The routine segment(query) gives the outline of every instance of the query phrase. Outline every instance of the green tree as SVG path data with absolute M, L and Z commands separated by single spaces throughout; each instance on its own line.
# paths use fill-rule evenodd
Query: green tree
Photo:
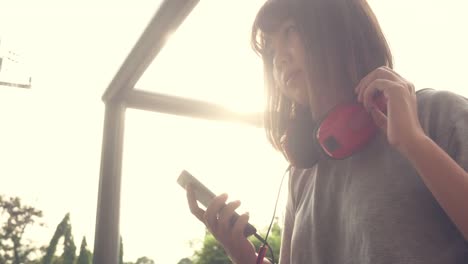
M 43 263 L 46 264 L 51 264 L 58 244 L 59 240 L 64 234 L 67 227 L 67 222 L 69 218 L 69 217 L 68 213 L 65 218 L 61 221 L 57 227 L 55 232 L 47 248 L 46 253 L 43 259 Z
M 194 262 L 192 263 L 199 264 L 219 264 L 232 263 L 224 250 L 221 245 L 214 237 L 210 232 L 206 232 L 202 248 L 194 253 Z
M 46 251 L 46 254 L 43 259 L 43 264 L 73 264 L 76 257 L 76 247 L 73 240 L 72 231 L 70 220 L 70 215 L 68 212 L 60 223 L 59 223 Z M 54 257 L 57 245 L 61 237 L 65 238 L 64 239 L 64 251 L 62 255 L 58 260 Z
M 87 249 L 87 244 L 86 239 L 87 238 L 83 237 L 80 248 L 80 253 L 78 257 L 77 262 L 76 264 L 91 264 L 92 262 L 91 252 Z
M 16 197 L 7 198 L 0 195 L 0 220 L 3 222 L 0 230 L 0 263 L 11 263 L 15 264 L 26 263 L 30 261 L 29 258 L 31 254 L 40 250 L 30 242 L 25 242 L 24 235 L 27 227 L 32 225 L 38 221 L 42 216 L 42 212 L 33 207 L 21 204 L 20 198 Z
M 155 264 L 154 260 L 151 259 L 147 257 L 141 257 L 139 258 L 138 258 L 135 264 Z
M 76 258 L 76 247 L 74 241 L 74 239 L 72 233 L 72 229 L 70 221 L 68 221 L 68 227 L 65 234 L 64 239 L 64 251 L 62 256 L 64 261 L 63 264 L 74 264 L 74 262 Z
M 199 250 L 195 251 L 194 255 L 192 258 L 194 264 L 219 264 L 232 263 L 221 245 L 214 237 L 210 232 L 206 232 L 202 248 Z M 281 229 L 276 218 L 272 226 L 268 239 L 268 242 L 273 251 L 274 256 L 276 261 L 278 261 L 281 242 Z M 252 242 L 256 249 L 257 252 L 262 244 L 259 240 L 252 236 L 248 238 Z M 266 233 L 266 229 L 264 232 L 260 232 L 260 236 L 265 237 Z M 266 256 L 271 259 L 271 252 L 268 252 Z
M 189 258 L 184 258 L 180 260 L 177 264 L 193 264 L 193 261 Z

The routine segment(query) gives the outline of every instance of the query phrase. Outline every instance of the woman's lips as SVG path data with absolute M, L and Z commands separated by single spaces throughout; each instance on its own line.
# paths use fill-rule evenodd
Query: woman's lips
M 285 83 L 288 88 L 293 80 L 294 81 L 297 77 L 299 73 L 299 71 L 294 71 L 296 72 L 293 72 L 286 77 Z

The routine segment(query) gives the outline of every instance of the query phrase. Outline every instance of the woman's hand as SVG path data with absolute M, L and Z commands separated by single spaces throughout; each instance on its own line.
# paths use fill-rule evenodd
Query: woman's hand
M 363 78 L 355 89 L 359 102 L 363 103 L 365 107 L 371 114 L 376 124 L 387 136 L 388 142 L 406 156 L 414 144 L 420 141 L 425 135 L 418 118 L 416 95 L 414 85 L 402 77 L 398 73 L 387 67 L 380 67 L 373 71 Z M 387 116 L 373 104 L 373 96 L 378 92 L 382 92 L 387 101 Z
M 230 222 L 236 208 L 240 207 L 240 201 L 235 201 L 225 204 L 228 196 L 224 194 L 218 196 L 213 199 L 206 211 L 205 211 L 198 206 L 193 190 L 191 186 L 187 186 L 187 197 L 190 209 L 193 215 L 195 215 L 201 222 L 205 224 L 208 229 L 221 244 L 230 258 L 232 259 L 234 263 L 251 264 L 255 264 L 257 256 L 253 245 L 244 235 L 244 230 L 248 222 L 249 217 L 248 213 L 240 215 L 234 223 Z

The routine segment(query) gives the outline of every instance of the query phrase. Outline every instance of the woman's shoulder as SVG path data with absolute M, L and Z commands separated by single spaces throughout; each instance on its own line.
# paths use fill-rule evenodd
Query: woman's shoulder
M 468 99 L 465 97 L 450 91 L 440 91 L 432 89 L 424 89 L 417 93 L 418 98 L 420 122 L 427 135 L 431 138 L 443 149 L 461 166 L 468 171 L 468 142 L 467 138 L 468 132 Z
M 458 110 L 456 113 L 467 111 L 468 107 L 468 98 L 454 92 L 446 90 L 439 90 L 431 88 L 424 88 L 416 92 L 417 100 L 418 100 L 419 112 L 424 111 L 424 113 L 445 111 L 452 110 Z
M 431 88 L 426 88 L 417 91 L 416 95 L 417 97 L 418 113 L 421 125 L 428 135 L 433 138 L 449 132 L 460 120 L 468 121 L 468 98 L 454 92 L 446 90 L 439 90 Z

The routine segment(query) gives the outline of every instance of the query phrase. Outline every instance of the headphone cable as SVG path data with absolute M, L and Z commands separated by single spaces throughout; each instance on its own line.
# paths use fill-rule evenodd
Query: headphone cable
M 259 240 L 259 241 L 263 243 L 263 244 L 259 251 L 257 259 L 257 264 L 261 264 L 265 255 L 266 246 L 267 246 L 271 254 L 272 260 L 272 264 L 275 264 L 274 252 L 268 243 L 267 240 L 271 229 L 276 215 L 277 206 L 279 199 L 284 179 L 286 175 L 290 170 L 292 166 L 293 165 L 289 165 L 287 169 L 285 171 L 282 177 L 277 195 L 272 218 L 268 229 L 266 235 L 264 239 L 259 235 L 257 233 L 253 235 Z

